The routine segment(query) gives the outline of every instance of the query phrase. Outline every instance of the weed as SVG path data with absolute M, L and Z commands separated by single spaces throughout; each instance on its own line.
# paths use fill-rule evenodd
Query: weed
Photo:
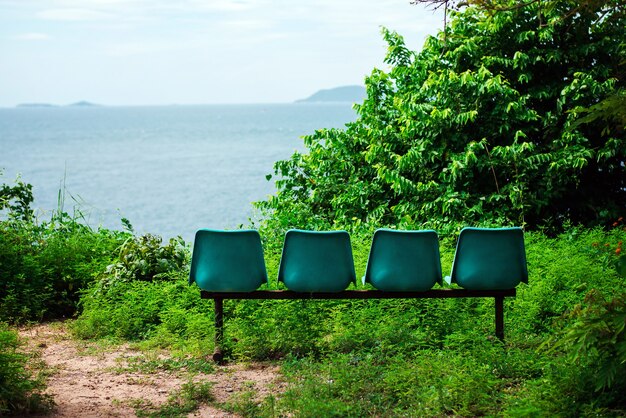
M 144 354 L 124 359 L 125 365 L 121 367 L 116 368 L 116 373 L 139 372 L 149 374 L 155 373 L 160 371 L 175 372 L 202 373 L 208 374 L 214 372 L 215 369 L 213 364 L 204 359 L 192 358 L 162 358 L 157 355 Z
M 220 408 L 232 413 L 238 414 L 243 417 L 257 417 L 261 415 L 261 404 L 256 400 L 257 394 L 254 390 L 246 390 L 233 394 L 226 402 L 216 405 Z
M 21 345 L 16 332 L 9 330 L 7 326 L 0 322 L 0 416 L 7 414 L 21 414 L 37 412 L 45 412 L 51 409 L 53 405 L 52 398 L 48 395 L 44 394 L 46 373 L 44 368 L 33 376 L 34 371 L 26 365 L 34 366 L 31 357 L 19 349 Z
M 179 389 L 171 394 L 163 405 L 157 406 L 150 402 L 140 399 L 134 400 L 131 404 L 135 409 L 136 417 L 167 417 L 171 418 L 187 416 L 191 412 L 197 409 L 200 405 L 212 402 L 214 398 L 211 392 L 212 387 L 212 383 L 208 382 L 197 383 L 190 380 Z

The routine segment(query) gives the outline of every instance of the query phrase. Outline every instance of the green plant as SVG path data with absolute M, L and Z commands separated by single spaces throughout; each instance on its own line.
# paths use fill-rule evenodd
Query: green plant
M 626 294 L 622 293 L 607 300 L 600 292 L 593 290 L 586 295 L 583 304 L 578 304 L 564 316 L 564 320 L 568 322 L 564 329 L 550 338 L 551 349 L 564 351 L 569 361 L 575 365 L 593 369 L 594 382 L 592 382 L 595 392 L 611 390 L 615 391 L 620 400 L 626 382 L 623 378 L 626 373 Z
M 399 354 L 373 352 L 331 355 L 319 362 L 292 359 L 284 363 L 283 370 L 291 385 L 279 401 L 279 411 L 300 416 L 441 416 L 451 414 L 458 416 L 475 416 L 484 414 L 493 408 L 492 402 L 499 389 L 496 377 L 492 374 L 489 360 L 474 357 L 471 352 L 452 351 L 440 352 L 425 350 L 407 356 Z
M 127 360 L 127 365 L 116 368 L 116 372 L 120 373 L 133 372 L 140 372 L 144 374 L 151 374 L 159 371 L 178 372 L 205 373 L 205 374 L 212 373 L 215 369 L 213 364 L 206 359 L 186 357 L 182 358 L 163 358 L 157 355 L 153 355 L 144 352 L 141 356 L 132 357 Z
M 257 395 L 255 391 L 249 390 L 248 391 L 238 392 L 234 394 L 225 402 L 220 404 L 220 408 L 243 417 L 255 417 L 264 416 L 261 403 L 254 399 Z
M 109 265 L 101 275 L 100 284 L 104 290 L 118 282 L 126 282 L 135 280 L 144 281 L 150 281 L 169 278 L 173 272 L 180 270 L 187 264 L 189 253 L 181 237 L 171 238 L 167 245 L 162 245 L 162 238 L 151 234 L 145 235 L 128 237 L 120 247 L 117 261 Z
M 620 276 L 626 278 L 626 254 L 622 251 L 623 241 L 621 238 L 617 243 L 605 242 L 594 242 L 592 245 L 592 250 L 601 260 L 604 265 L 608 268 L 614 268 Z M 623 217 L 619 217 L 612 225 L 613 228 L 618 231 L 622 228 L 626 229 L 623 224 Z
M 113 259 L 115 250 L 122 241 L 124 234 L 103 229 L 93 230 L 66 214 L 57 214 L 52 220 L 38 224 L 34 222 L 14 219 L 0 222 L 0 281 L 3 285 L 0 289 L 0 319 L 11 322 L 19 322 L 71 316 L 76 312 L 80 291 L 88 286 L 94 279 Z
M 40 374 L 33 377 L 33 371 L 27 365 L 31 359 L 29 355 L 24 353 L 20 350 L 21 345 L 17 333 L 11 330 L 4 324 L 0 323 L 0 416 L 48 411 L 52 407 L 53 402 L 51 397 L 43 393 L 46 387 L 44 377 Z
M 2 184 L 0 187 L 0 211 L 4 210 L 8 210 L 7 215 L 9 219 L 17 219 L 25 221 L 31 220 L 33 216 L 33 212 L 30 206 L 33 203 L 34 199 L 32 191 L 32 185 L 25 183 L 18 178 L 13 186 L 6 184 Z M 2 173 L 0 170 L 0 176 Z
M 198 289 L 188 285 L 186 274 L 178 272 L 172 280 L 151 282 L 141 281 L 120 282 L 103 292 L 97 283 L 84 293 L 81 300 L 83 311 L 73 324 L 72 331 L 77 337 L 86 339 L 111 337 L 135 340 L 146 340 L 155 339 L 158 346 L 167 346 L 172 343 L 183 344 L 195 344 L 208 350 L 213 348 L 210 336 L 214 328 L 211 319 L 211 307 L 208 301 L 200 299 Z
M 176 391 L 169 396 L 167 402 L 161 406 L 156 406 L 149 402 L 138 400 L 134 404 L 137 417 L 183 417 L 194 411 L 202 404 L 211 402 L 214 398 L 211 392 L 212 382 L 205 382 L 197 383 L 190 380 L 181 387 L 181 389 Z
M 360 118 L 343 129 L 323 129 L 303 138 L 307 151 L 275 164 L 277 194 L 256 205 L 268 215 L 267 229 L 343 227 L 391 225 L 402 228 L 433 228 L 442 233 L 454 232 L 464 225 L 524 225 L 531 228 L 546 226 L 561 232 L 567 219 L 586 225 L 605 224 L 621 215 L 626 204 L 623 170 L 626 154 L 624 125 L 614 118 L 590 120 L 583 124 L 576 124 L 585 109 L 617 93 L 624 85 L 622 60 L 625 36 L 626 15 L 623 2 L 613 1 L 590 2 L 583 8 L 574 0 L 554 0 L 545 8 L 542 2 L 528 2 L 527 7 L 516 7 L 513 1 L 497 1 L 504 9 L 494 14 L 480 7 L 469 7 L 460 12 L 452 12 L 447 31 L 427 40 L 421 52 L 409 51 L 400 35 L 384 29 L 383 34 L 389 46 L 385 62 L 392 67 L 388 72 L 375 69 L 366 80 L 367 98 L 356 109 Z

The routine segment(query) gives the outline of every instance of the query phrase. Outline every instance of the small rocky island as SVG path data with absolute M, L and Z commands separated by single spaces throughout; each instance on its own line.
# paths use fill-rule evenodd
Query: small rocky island
M 365 87 L 356 85 L 345 86 L 328 89 L 323 89 L 304 99 L 297 100 L 296 103 L 307 103 L 326 102 L 349 103 L 360 103 L 366 98 L 366 91 Z
M 60 107 L 62 106 L 54 104 L 46 103 L 22 103 L 24 104 L 19 104 L 15 107 L 22 108 L 51 108 Z M 85 101 L 81 101 L 71 104 L 65 105 L 65 107 L 100 107 L 100 105 Z

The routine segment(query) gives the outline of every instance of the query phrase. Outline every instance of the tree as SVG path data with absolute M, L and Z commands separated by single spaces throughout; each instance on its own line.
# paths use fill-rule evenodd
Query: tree
M 555 7 L 559 0 L 534 0 L 518 1 L 511 4 L 510 2 L 498 0 L 413 0 L 410 4 L 424 4 L 429 5 L 435 9 L 444 8 L 444 34 L 445 34 L 448 10 L 451 8 L 455 10 L 472 5 L 476 6 L 491 13 L 508 10 L 526 7 L 530 5 L 537 4 L 541 13 L 541 7 L 545 7 L 550 8 Z M 608 119 L 615 119 L 623 129 L 626 125 L 626 89 L 620 88 L 617 92 L 609 96 L 605 99 L 583 111 L 589 115 L 580 119 L 578 123 L 587 123 L 599 118 Z M 580 12 L 589 9 L 593 10 L 601 8 L 607 9 L 612 7 L 616 2 L 612 0 L 580 0 L 576 6 L 568 9 L 563 18 L 569 17 Z M 626 59 L 623 59 L 620 64 L 622 66 L 621 77 L 623 80 Z M 622 8 L 618 13 L 624 13 Z
M 400 35 L 384 29 L 383 34 L 389 45 L 385 63 L 391 65 L 390 71 L 374 70 L 366 80 L 367 99 L 356 107 L 359 118 L 342 130 L 322 129 L 304 138 L 308 154 L 296 153 L 288 160 L 275 163 L 278 194 L 257 205 L 282 227 L 351 226 L 362 223 L 445 230 L 469 224 L 544 226 L 559 226 L 567 219 L 590 226 L 617 218 L 626 208 L 625 148 L 624 125 L 615 118 L 595 118 L 579 124 L 580 115 L 624 89 L 621 61 L 626 46 L 624 4 L 618 0 L 588 1 L 589 6 L 581 8 L 578 1 L 556 0 L 548 2 L 530 2 L 524 7 L 513 7 L 519 3 L 500 1 L 497 13 L 475 5 L 453 12 L 446 31 L 428 39 L 421 52 L 408 51 Z

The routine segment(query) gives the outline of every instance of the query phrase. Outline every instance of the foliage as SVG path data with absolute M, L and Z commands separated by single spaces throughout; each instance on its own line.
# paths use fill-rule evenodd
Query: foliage
M 497 405 L 494 410 L 493 400 L 507 379 L 500 380 L 495 365 L 504 359 L 517 356 L 484 341 L 477 344 L 490 353 L 490 358 L 481 354 L 479 350 L 470 352 L 429 350 L 417 352 L 412 356 L 397 355 L 382 355 L 376 352 L 360 354 L 344 354 L 332 355 L 321 362 L 313 362 L 308 359 L 287 361 L 283 369 L 291 384 L 278 406 L 298 416 L 355 416 L 477 416 L 497 412 Z M 524 360 L 526 366 L 533 367 L 529 364 L 532 357 Z
M 607 224 L 622 214 L 626 203 L 626 181 L 623 174 L 626 151 L 623 124 L 612 118 L 576 123 L 588 108 L 624 89 L 621 61 L 626 43 L 624 4 L 619 1 L 589 2 L 588 7 L 580 8 L 574 0 L 557 0 L 545 7 L 538 2 L 493 13 L 478 7 L 468 7 L 462 12 L 454 12 L 445 35 L 429 38 L 420 53 L 408 50 L 399 34 L 384 30 L 389 49 L 385 62 L 392 67 L 387 73 L 376 68 L 366 80 L 367 99 L 356 107 L 360 119 L 342 129 L 322 129 L 304 138 L 308 153 L 296 153 L 289 159 L 275 163 L 277 194 L 257 204 L 269 217 L 267 229 L 340 227 L 352 229 L 362 225 L 394 225 L 400 228 L 433 228 L 443 233 L 455 231 L 460 225 L 501 225 L 553 226 L 559 231 L 566 219 L 585 225 Z
M 270 395 L 261 403 L 254 399 L 259 396 L 254 390 L 247 390 L 242 392 L 238 392 L 231 395 L 227 401 L 217 404 L 219 408 L 245 418 L 249 417 L 252 418 L 264 416 L 269 416 L 273 417 L 277 416 L 276 411 L 276 399 Z
M 30 206 L 34 199 L 32 191 L 32 185 L 25 183 L 18 178 L 13 186 L 6 184 L 2 184 L 0 187 L 0 211 L 4 210 L 8 210 L 8 216 L 11 218 L 27 221 L 31 219 L 33 215 Z
M 16 332 L 9 330 L 7 326 L 0 322 L 0 416 L 48 411 L 53 404 L 50 396 L 42 393 L 45 388 L 45 383 L 42 376 L 33 376 L 31 370 L 26 367 L 30 359 L 28 355 L 20 351 L 21 344 Z
M 292 415 L 303 416 L 403 416 L 548 415 L 607 415 L 608 408 L 623 412 L 624 408 L 604 389 L 596 394 L 589 389 L 600 364 L 590 356 L 573 368 L 569 356 L 577 350 L 569 344 L 551 352 L 537 349 L 552 334 L 563 335 L 578 319 L 564 314 L 583 301 L 591 288 L 609 294 L 624 283 L 614 266 L 615 250 L 626 237 L 622 224 L 609 231 L 567 226 L 567 231 L 555 237 L 536 232 L 526 233 L 529 285 L 520 285 L 516 298 L 505 301 L 506 346 L 493 337 L 493 299 L 307 301 L 225 301 L 225 351 L 230 360 L 281 360 L 288 385 L 287 393 L 276 399 L 271 397 L 261 401 L 245 393 L 221 406 L 240 413 L 261 416 Z M 83 312 L 74 325 L 74 333 L 81 338 L 114 338 L 136 340 L 149 347 L 171 347 L 194 352 L 200 359 L 213 351 L 213 301 L 199 299 L 197 287 L 186 285 L 186 272 L 180 270 L 165 281 L 127 281 L 99 293 L 94 285 L 83 297 Z M 353 234 L 353 248 L 358 277 L 364 272 L 371 234 Z M 266 254 L 269 277 L 276 277 L 281 242 L 268 242 Z M 455 242 L 445 238 L 441 244 L 443 271 L 449 273 Z M 153 367 L 149 361 L 137 367 Z
M 589 382 L 596 392 L 604 390 L 613 389 L 617 395 L 617 399 L 621 399 L 626 383 L 623 377 L 626 373 L 626 294 L 622 293 L 607 301 L 603 295 L 597 291 L 593 290 L 588 293 L 583 304 L 576 305 L 565 317 L 569 324 L 560 332 L 551 337 L 552 349 L 560 349 L 565 351 L 569 360 L 576 365 L 594 369 L 593 381 Z
M 171 272 L 181 270 L 188 260 L 189 252 L 181 238 L 171 239 L 167 245 L 161 245 L 162 239 L 153 235 L 135 236 L 125 232 L 115 231 L 100 228 L 96 230 L 82 223 L 83 217 L 79 210 L 72 216 L 60 210 L 53 212 L 50 221 L 40 222 L 31 216 L 32 187 L 19 181 L 15 187 L 3 186 L 2 191 L 10 190 L 4 196 L 21 198 L 14 204 L 5 199 L 9 211 L 5 220 L 0 220 L 0 280 L 4 285 L 0 290 L 0 319 L 11 322 L 20 322 L 72 316 L 77 311 L 80 292 L 97 280 L 101 288 L 120 281 L 164 279 Z M 126 219 L 127 227 L 132 230 Z
M 182 385 L 181 389 L 171 394 L 165 404 L 158 406 L 154 405 L 148 401 L 138 399 L 135 403 L 135 410 L 137 417 L 186 417 L 192 412 L 198 409 L 201 404 L 213 401 L 213 396 L 211 392 L 212 383 L 208 382 L 196 383 L 191 380 Z
M 150 281 L 168 278 L 170 273 L 181 270 L 187 263 L 189 254 L 184 242 L 180 237 L 170 239 L 167 245 L 162 245 L 162 238 L 151 234 L 140 236 L 129 236 L 120 247 L 118 258 L 115 262 L 107 266 L 105 271 L 101 274 L 99 285 L 106 288 L 119 282 L 125 282 L 134 280 L 145 281 Z
M 208 301 L 200 299 L 197 288 L 188 286 L 185 273 L 179 273 L 167 281 L 139 281 L 121 282 L 104 290 L 95 284 L 84 294 L 81 300 L 83 311 L 73 325 L 73 333 L 80 338 L 101 338 L 110 337 L 131 340 L 142 340 L 151 339 L 155 346 L 169 346 L 180 342 L 188 345 L 194 344 L 202 351 L 208 351 L 213 348 L 212 334 L 213 330 L 212 310 Z
M 93 281 L 96 274 L 112 261 L 115 250 L 122 241 L 124 234 L 102 229 L 94 230 L 80 223 L 78 219 L 61 212 L 50 221 L 39 224 L 30 221 L 16 220 L 0 221 L 0 281 L 4 284 L 0 289 L 0 319 L 11 322 L 19 322 L 71 316 L 76 311 L 80 291 Z

